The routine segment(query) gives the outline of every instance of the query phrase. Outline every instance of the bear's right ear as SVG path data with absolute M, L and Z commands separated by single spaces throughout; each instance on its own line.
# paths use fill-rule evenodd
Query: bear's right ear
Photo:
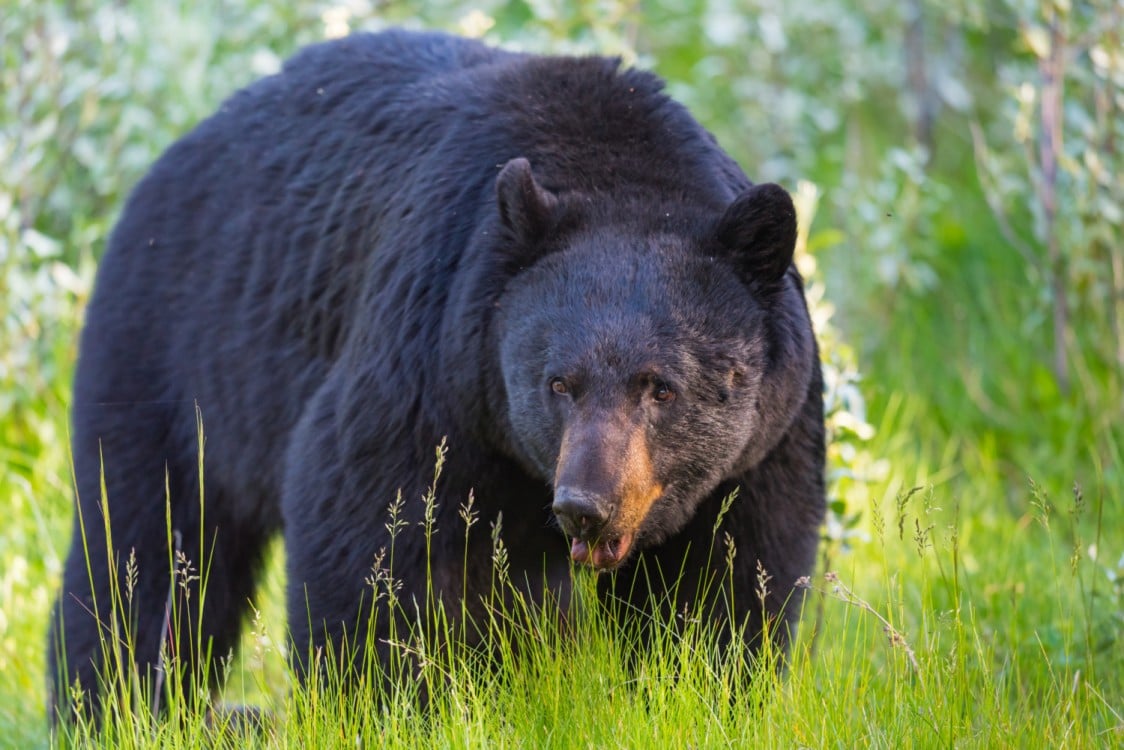
M 775 183 L 754 185 L 744 192 L 729 206 L 717 224 L 715 238 L 732 260 L 745 281 L 758 286 L 771 287 L 781 280 L 792 262 L 797 234 L 796 212 L 790 194 Z
M 551 192 L 541 187 L 533 175 L 530 164 L 526 158 L 519 157 L 511 160 L 504 166 L 496 180 L 496 192 L 499 212 L 502 222 L 520 240 L 529 244 L 541 238 L 550 226 L 558 200 Z

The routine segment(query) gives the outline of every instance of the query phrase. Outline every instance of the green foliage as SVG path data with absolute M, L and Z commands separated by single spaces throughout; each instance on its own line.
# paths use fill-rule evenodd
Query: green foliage
M 275 68 L 298 45 L 355 29 L 401 24 L 447 28 L 533 51 L 607 52 L 656 70 L 757 180 L 779 180 L 793 191 L 801 213 L 799 261 L 823 347 L 831 447 L 829 519 L 824 574 L 812 580 L 803 636 L 785 681 L 767 686 L 769 699 L 728 712 L 728 672 L 708 658 L 706 636 L 664 649 L 633 673 L 620 664 L 621 635 L 594 618 L 577 641 L 559 639 L 542 612 L 510 611 L 513 658 L 493 680 L 462 654 L 438 652 L 432 663 L 451 687 L 429 719 L 395 703 L 380 711 L 316 685 L 290 691 L 280 610 L 281 566 L 275 560 L 225 697 L 264 706 L 276 716 L 264 738 L 222 722 L 206 730 L 198 713 L 175 725 L 121 722 L 101 742 L 114 747 L 349 744 L 361 739 L 392 745 L 928 745 L 1086 747 L 1119 744 L 1124 731 L 1124 429 L 1120 428 L 1124 337 L 1123 3 L 1119 0 L 954 0 L 827 0 L 813 4 L 769 0 L 495 0 L 412 3 L 395 0 L 222 0 L 114 3 L 7 0 L 0 19 L 0 505 L 0 746 L 44 745 L 44 629 L 71 514 L 65 413 L 77 332 L 96 262 L 127 192 L 159 153 L 235 88 Z

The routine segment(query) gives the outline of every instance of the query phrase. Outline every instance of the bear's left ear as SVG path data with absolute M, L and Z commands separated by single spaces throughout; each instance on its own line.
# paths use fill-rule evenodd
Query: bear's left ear
M 782 279 L 793 258 L 797 233 L 796 211 L 789 193 L 775 183 L 754 185 L 740 195 L 727 209 L 717 224 L 715 236 L 746 281 L 756 285 L 772 286 Z
M 508 161 L 497 177 L 496 192 L 499 212 L 502 222 L 522 241 L 530 243 L 542 238 L 550 225 L 558 200 L 551 192 L 541 187 L 533 175 L 530 164 L 526 158 L 519 157 Z

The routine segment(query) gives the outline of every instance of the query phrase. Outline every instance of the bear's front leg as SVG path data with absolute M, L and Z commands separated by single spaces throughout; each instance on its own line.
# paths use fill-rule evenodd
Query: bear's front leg
M 412 455 L 406 457 L 413 440 L 395 440 L 392 435 L 361 451 L 341 428 L 337 390 L 330 379 L 318 392 L 295 429 L 286 458 L 286 475 L 282 502 L 286 556 L 287 600 L 294 669 L 305 680 L 313 668 L 349 681 L 365 676 L 388 678 L 397 670 L 391 649 L 409 644 L 419 609 L 427 600 L 427 571 L 423 500 L 425 480 Z M 375 420 L 379 410 L 369 412 Z M 432 458 L 428 470 L 432 481 Z

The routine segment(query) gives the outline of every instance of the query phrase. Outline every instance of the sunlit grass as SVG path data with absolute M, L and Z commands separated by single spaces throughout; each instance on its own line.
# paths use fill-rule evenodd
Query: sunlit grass
M 301 686 L 287 671 L 285 654 L 289 646 L 280 606 L 281 548 L 269 568 L 257 615 L 247 629 L 241 657 L 233 661 L 223 701 L 208 702 L 206 696 L 171 696 L 171 720 L 155 721 L 145 712 L 116 711 L 97 733 L 81 727 L 65 744 L 105 747 L 324 746 L 450 747 L 727 746 L 841 746 L 1102 747 L 1120 740 L 1124 727 L 1120 705 L 1120 655 L 1100 652 L 1093 634 L 1120 615 L 1103 563 L 1078 553 L 1057 527 L 1104 508 L 1078 497 L 1056 504 L 1032 486 L 1032 512 L 1024 523 L 977 523 L 937 486 L 899 494 L 878 507 L 866 520 L 870 538 L 810 580 L 804 623 L 783 677 L 770 670 L 753 671 L 716 653 L 713 628 L 696 616 L 657 625 L 638 652 L 634 634 L 596 603 L 592 575 L 578 570 L 576 603 L 566 618 L 553 604 L 536 608 L 518 597 L 496 597 L 487 650 L 461 649 L 441 617 L 428 629 L 399 634 L 397 654 L 420 676 L 380 692 L 370 674 L 357 688 L 341 689 L 330 667 Z M 222 707 L 248 705 L 262 711 L 261 727 Z M 418 708 L 415 691 L 422 682 L 432 686 L 428 708 Z M 22 739 L 45 742 L 45 723 Z M 25 689 L 5 699 L 23 700 L 42 691 Z M 490 565 L 502 565 L 502 545 L 497 543 Z M 499 571 L 496 586 L 511 586 Z

